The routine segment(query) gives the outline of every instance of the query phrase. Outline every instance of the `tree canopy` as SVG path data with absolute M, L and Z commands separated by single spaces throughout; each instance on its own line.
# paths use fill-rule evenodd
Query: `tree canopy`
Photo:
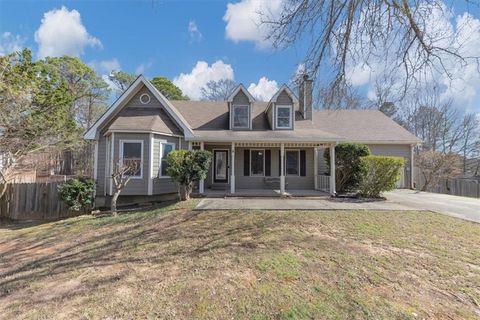
M 177 87 L 173 82 L 166 78 L 162 76 L 158 76 L 156 77 L 155 77 L 150 81 L 165 97 L 170 100 L 189 100 L 188 96 L 184 96 L 180 88 Z

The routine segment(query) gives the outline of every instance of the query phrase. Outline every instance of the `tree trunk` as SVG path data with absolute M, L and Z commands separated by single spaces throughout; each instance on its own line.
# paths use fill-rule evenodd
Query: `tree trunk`
M 112 215 L 116 216 L 117 214 L 117 201 L 119 196 L 121 192 L 121 190 L 116 190 L 113 195 L 112 197 L 111 204 L 111 209 Z

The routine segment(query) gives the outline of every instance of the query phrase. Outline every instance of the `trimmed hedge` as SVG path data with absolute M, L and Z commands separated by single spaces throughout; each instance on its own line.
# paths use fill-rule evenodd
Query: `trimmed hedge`
M 362 180 L 359 186 L 360 194 L 365 197 L 378 198 L 382 192 L 395 189 L 396 183 L 400 178 L 400 171 L 404 164 L 404 159 L 400 157 L 384 156 L 377 156 L 371 155 L 369 156 L 361 157 L 360 161 L 363 168 L 364 168 Z
M 340 143 L 335 147 L 336 181 L 336 187 L 338 192 L 356 192 L 362 180 L 365 170 L 361 162 L 361 157 L 370 155 L 370 151 L 367 145 L 355 143 Z M 330 167 L 330 153 L 328 148 L 323 155 L 329 169 Z

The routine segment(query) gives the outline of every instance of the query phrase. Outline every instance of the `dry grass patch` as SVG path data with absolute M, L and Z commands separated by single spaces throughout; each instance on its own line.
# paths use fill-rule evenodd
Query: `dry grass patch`
M 470 319 L 480 318 L 480 225 L 426 212 L 377 212 L 355 211 L 342 212 L 254 211 L 192 211 L 196 200 L 156 209 L 125 214 L 115 217 L 98 217 L 84 216 L 52 223 L 24 225 L 10 225 L 0 228 L 0 315 L 6 318 L 32 319 L 45 318 L 71 319 L 124 318 L 201 319 Z

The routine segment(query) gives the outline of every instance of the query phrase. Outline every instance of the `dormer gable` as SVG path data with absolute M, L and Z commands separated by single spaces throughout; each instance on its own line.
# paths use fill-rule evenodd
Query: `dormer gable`
M 298 100 L 297 98 L 285 83 L 275 94 L 269 102 L 265 111 L 269 123 L 272 130 L 293 130 L 295 123 L 295 109 L 298 104 Z
M 229 110 L 229 119 L 230 117 L 229 126 L 230 130 L 252 130 L 252 110 L 255 99 L 241 83 L 232 93 L 227 99 Z

